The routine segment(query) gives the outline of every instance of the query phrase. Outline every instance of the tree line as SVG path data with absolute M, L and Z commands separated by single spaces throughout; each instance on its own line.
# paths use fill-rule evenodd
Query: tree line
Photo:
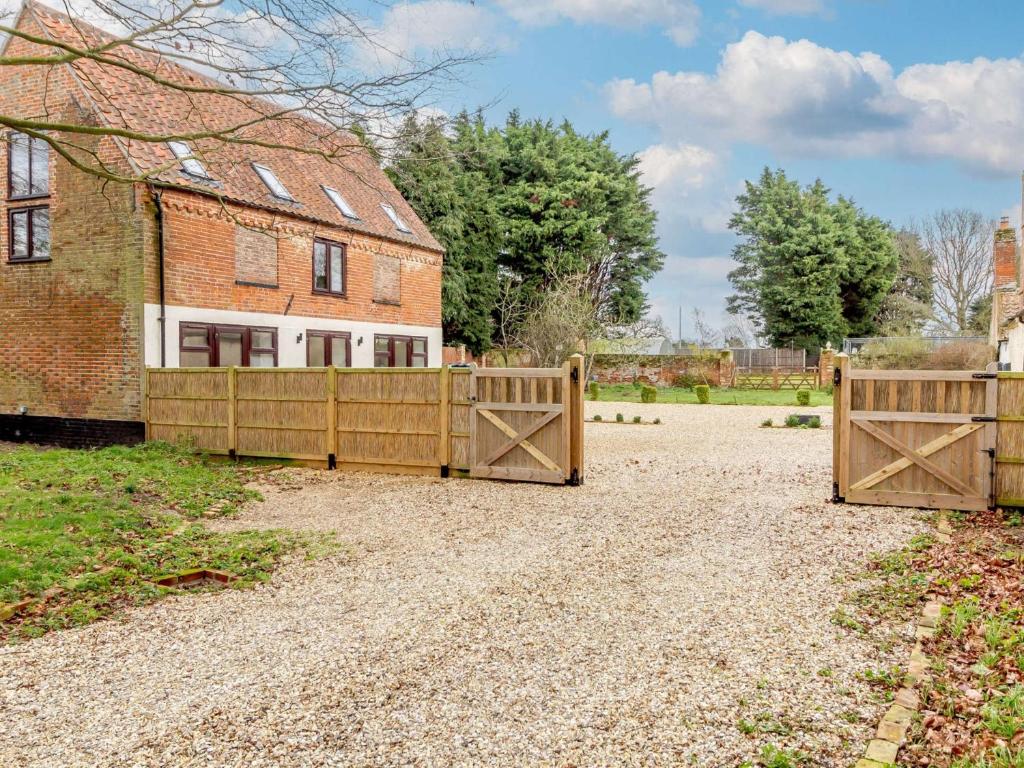
M 780 170 L 765 168 L 757 182 L 747 182 L 729 226 L 741 238 L 732 255 L 738 266 L 728 275 L 735 291 L 726 306 L 733 316 L 753 324 L 759 336 L 773 346 L 800 346 L 812 350 L 830 342 L 837 346 L 845 336 L 907 336 L 929 331 L 954 334 L 987 333 L 990 312 L 993 224 L 979 213 L 964 209 L 942 210 L 923 220 L 898 228 L 866 212 L 842 194 L 833 199 L 821 179 L 803 187 Z

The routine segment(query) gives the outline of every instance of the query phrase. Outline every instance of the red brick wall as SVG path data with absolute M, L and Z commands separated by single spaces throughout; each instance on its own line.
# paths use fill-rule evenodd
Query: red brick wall
M 361 321 L 439 326 L 441 322 L 441 255 L 422 249 L 249 209 L 225 208 L 215 200 L 185 192 L 169 191 L 164 194 L 166 302 L 172 305 L 259 312 L 284 313 L 290 298 L 289 314 Z M 278 289 L 236 284 L 236 225 L 271 229 L 278 238 Z M 312 293 L 312 254 L 314 237 L 322 237 L 346 244 L 346 298 L 320 295 Z M 400 304 L 374 301 L 375 255 L 393 256 L 400 261 Z M 147 282 L 147 302 L 158 302 L 155 276 Z
M 7 203 L 7 144 L 0 141 L 0 164 L 3 192 L 0 196 L 0 413 L 12 413 L 24 404 L 31 414 L 129 420 L 140 418 L 142 317 L 141 227 L 135 214 L 137 200 L 133 188 L 107 184 L 75 171 L 51 152 L 49 199 Z M 7 114 L 47 115 L 81 120 L 81 114 L 69 99 L 69 84 L 65 70 L 40 67 L 8 67 L 0 70 L 0 110 Z M 9 263 L 8 211 L 12 206 L 50 204 L 52 261 L 37 263 Z M 110 140 L 91 143 L 102 158 L 117 163 L 121 157 Z M 13 39 L 6 54 L 17 55 L 33 50 L 27 43 Z
M 722 386 L 723 382 L 728 385 L 731 379 L 731 363 L 723 363 L 720 358 L 707 359 L 690 356 L 651 356 L 639 357 L 628 355 L 595 355 L 591 373 L 600 383 L 631 383 L 635 380 L 659 386 L 672 386 L 678 376 L 691 376 L 696 378 L 698 383 L 706 383 L 712 386 Z

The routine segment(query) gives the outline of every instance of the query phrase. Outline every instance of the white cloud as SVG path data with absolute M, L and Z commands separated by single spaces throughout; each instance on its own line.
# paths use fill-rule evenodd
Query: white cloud
M 500 18 L 487 8 L 458 0 L 426 0 L 415 3 L 403 3 L 390 7 L 383 15 L 372 34 L 372 40 L 363 48 L 364 63 L 368 60 L 383 68 L 401 67 L 401 62 L 440 54 L 445 55 L 455 52 L 483 53 L 512 47 L 511 39 L 500 31 Z
M 669 239 L 674 239 L 672 229 L 696 227 L 709 232 L 726 232 L 735 192 L 723 179 L 721 155 L 707 148 L 690 144 L 655 144 L 638 153 L 642 182 L 653 189 L 652 203 L 657 211 L 671 212 L 658 224 L 662 234 Z
M 673 145 L 657 144 L 649 147 L 638 154 L 640 171 L 645 184 L 658 190 L 668 188 L 677 191 L 684 191 L 704 186 L 710 173 L 718 166 L 718 158 L 712 151 L 696 145 L 680 144 Z
M 632 29 L 654 26 L 662 27 L 668 36 L 679 46 L 690 46 L 698 36 L 700 11 L 694 0 L 497 0 L 498 4 L 515 20 L 527 26 L 547 26 L 566 20 L 579 24 L 593 23 Z
M 773 15 L 817 15 L 825 12 L 825 7 L 822 0 L 739 0 L 740 6 L 761 10 Z
M 655 125 L 666 142 L 695 142 L 712 146 L 737 141 L 758 143 L 786 153 L 827 153 L 847 155 L 892 154 L 908 157 L 946 157 L 977 169 L 1005 171 L 1018 167 L 1024 149 L 1024 61 L 1018 58 L 910 66 L 896 76 L 890 64 L 876 54 L 832 50 L 804 39 L 792 42 L 751 31 L 724 50 L 715 73 L 658 71 L 647 83 L 629 79 L 612 81 L 605 87 L 610 107 L 619 117 Z

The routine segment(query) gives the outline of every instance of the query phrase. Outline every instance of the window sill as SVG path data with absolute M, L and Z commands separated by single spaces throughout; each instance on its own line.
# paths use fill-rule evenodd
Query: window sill
M 51 194 L 52 193 L 49 192 L 41 194 L 22 196 L 14 196 L 6 198 L 8 203 L 18 203 L 43 200 L 50 198 Z
M 346 293 L 339 293 L 328 291 L 313 289 L 311 294 L 318 296 L 330 297 L 340 299 L 346 299 L 348 298 Z
M 48 263 L 52 261 L 52 257 L 46 257 L 44 258 L 32 258 L 8 259 L 6 263 L 10 265 L 31 264 Z
M 388 306 L 392 306 L 401 307 L 401 301 L 394 301 L 379 299 L 373 299 L 373 303 L 376 304 Z
M 236 279 L 235 284 L 241 286 L 254 287 L 268 289 L 279 289 L 279 285 L 277 284 L 262 283 L 253 281 L 237 280 Z

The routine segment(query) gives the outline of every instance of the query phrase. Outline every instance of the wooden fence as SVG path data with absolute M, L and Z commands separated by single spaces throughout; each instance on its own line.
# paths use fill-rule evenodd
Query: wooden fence
M 802 348 L 797 349 L 781 348 L 747 348 L 733 347 L 731 350 L 734 363 L 741 368 L 779 369 L 786 371 L 801 371 L 808 367 L 808 362 L 806 350 Z
M 147 369 L 145 388 L 146 438 L 189 445 L 212 454 L 286 459 L 345 469 L 439 475 L 470 472 L 472 459 L 471 440 L 473 367 L 352 369 L 351 368 L 209 368 Z M 567 424 L 583 423 L 581 358 L 576 356 L 551 373 L 572 383 L 559 396 L 566 409 Z M 582 428 L 571 427 L 575 441 L 568 454 L 577 465 L 560 467 L 566 481 L 582 481 Z M 506 378 L 515 381 L 517 369 L 505 369 Z M 524 452 L 509 450 L 508 464 Z

